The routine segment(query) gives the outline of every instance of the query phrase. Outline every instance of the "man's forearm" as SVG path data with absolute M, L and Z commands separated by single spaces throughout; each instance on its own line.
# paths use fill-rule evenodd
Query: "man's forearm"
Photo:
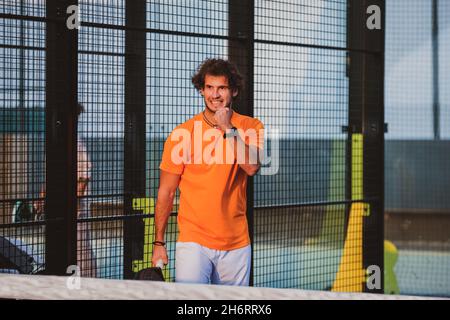
M 231 138 L 227 138 L 230 145 L 232 145 L 235 159 L 237 159 L 238 164 L 248 175 L 252 176 L 256 174 L 260 167 L 260 162 L 258 148 L 255 146 L 250 146 L 246 144 L 239 135 L 236 138 L 236 143 L 232 142 Z
M 170 214 L 171 214 L 175 192 L 159 191 L 155 210 L 155 234 L 156 232 L 155 240 L 160 241 L 164 241 L 165 232 Z

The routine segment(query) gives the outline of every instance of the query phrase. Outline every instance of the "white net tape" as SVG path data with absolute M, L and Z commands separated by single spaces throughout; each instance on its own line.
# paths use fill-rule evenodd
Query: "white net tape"
M 320 291 L 309 291 L 293 289 L 284 289 L 222 286 L 169 283 L 146 281 L 122 280 L 112 280 L 49 276 L 0 274 L 0 298 L 32 300 L 115 300 L 119 299 L 146 300 L 160 299 L 171 300 L 291 300 L 418 300 L 431 298 L 411 296 L 372 294 L 362 293 L 340 293 Z

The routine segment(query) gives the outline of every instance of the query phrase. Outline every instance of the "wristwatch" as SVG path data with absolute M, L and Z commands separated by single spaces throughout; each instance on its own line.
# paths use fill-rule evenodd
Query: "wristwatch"
M 226 138 L 238 136 L 238 132 L 236 127 L 233 127 L 229 129 L 229 131 L 224 133 L 223 138 L 226 139 Z

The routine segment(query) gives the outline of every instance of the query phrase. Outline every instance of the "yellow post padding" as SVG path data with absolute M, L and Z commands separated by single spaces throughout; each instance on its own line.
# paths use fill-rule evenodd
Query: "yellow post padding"
M 385 294 L 400 294 L 400 292 L 394 269 L 396 263 L 398 258 L 398 251 L 395 245 L 391 241 L 385 240 L 384 243 L 384 284 L 384 290 Z
M 144 226 L 144 237 L 143 260 L 133 260 L 133 272 L 138 272 L 143 269 L 150 267 L 152 267 L 151 261 L 152 253 L 152 246 L 151 244 L 154 240 L 154 233 L 152 227 L 154 224 L 154 218 L 143 218 Z M 143 214 L 154 214 L 154 198 L 134 198 L 133 201 L 133 210 L 142 210 Z
M 363 134 L 352 134 L 352 145 L 351 180 L 352 200 L 359 200 L 363 198 Z
M 144 237 L 143 260 L 133 260 L 133 272 L 138 272 L 143 269 L 152 267 L 152 262 L 151 262 L 153 251 L 152 253 L 153 247 L 152 243 L 155 239 L 154 226 L 154 217 L 150 217 L 146 218 L 143 218 L 144 224 Z M 134 198 L 133 201 L 133 210 L 142 210 L 144 214 L 153 214 L 155 209 L 155 202 L 153 198 Z M 169 276 L 169 271 L 167 268 L 163 268 L 163 274 L 166 280 Z M 177 217 L 169 217 L 169 224 L 175 222 Z M 176 202 L 173 209 L 176 210 L 177 208 L 177 202 Z
M 363 217 L 369 214 L 369 204 L 360 202 L 358 203 L 353 203 L 351 207 L 347 233 L 343 253 L 338 271 L 331 291 L 348 292 L 363 292 L 363 285 L 366 280 L 365 272 L 363 266 L 362 237 L 363 232 L 362 228 L 363 224 Z
M 354 202 L 351 206 L 349 215 L 349 219 L 344 248 L 339 267 L 335 280 L 332 287 L 332 291 L 349 292 L 363 292 L 363 283 L 367 280 L 363 266 L 363 217 L 370 215 L 370 209 L 369 204 L 361 202 Z M 358 200 L 363 199 L 363 134 L 352 134 L 352 177 L 351 182 L 352 200 Z

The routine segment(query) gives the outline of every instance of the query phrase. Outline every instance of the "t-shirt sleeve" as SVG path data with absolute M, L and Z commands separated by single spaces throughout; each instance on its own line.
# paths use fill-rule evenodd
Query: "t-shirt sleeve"
M 262 122 L 255 118 L 253 118 L 251 123 L 249 127 L 250 127 L 251 131 L 247 131 L 249 132 L 249 134 L 245 136 L 245 143 L 250 146 L 255 146 L 262 150 L 263 150 L 264 146 L 264 126 Z
M 164 171 L 175 174 L 181 175 L 184 170 L 185 162 L 183 158 L 186 148 L 183 148 L 183 143 L 186 143 L 185 138 L 174 135 L 175 129 L 165 141 L 163 150 L 162 159 L 159 168 Z

